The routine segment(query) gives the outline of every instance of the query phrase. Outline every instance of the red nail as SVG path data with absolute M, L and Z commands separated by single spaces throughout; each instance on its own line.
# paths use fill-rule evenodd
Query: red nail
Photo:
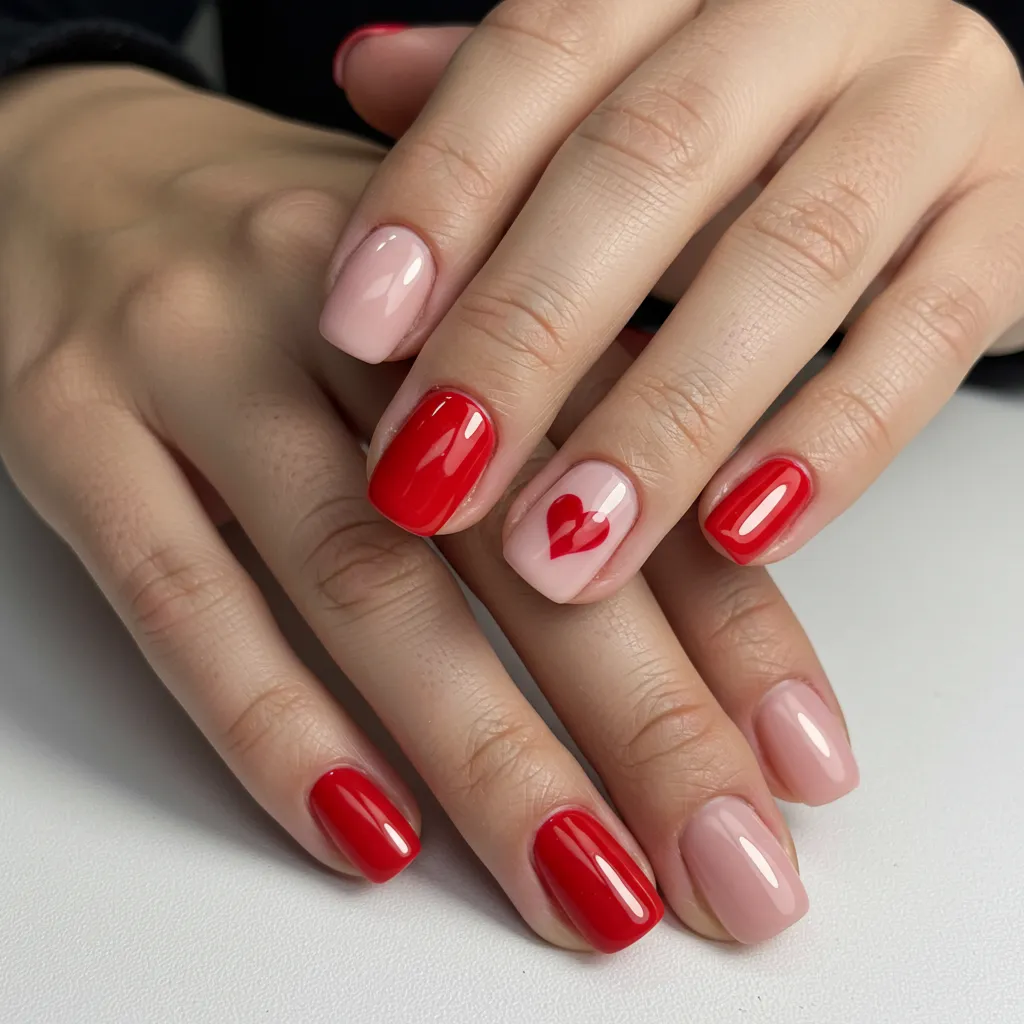
M 374 469 L 369 485 L 369 500 L 382 514 L 409 532 L 423 536 L 433 535 L 444 525 L 476 483 L 486 467 L 495 446 L 494 428 L 481 407 L 467 396 L 453 391 L 431 391 L 421 402 L 388 446 Z
M 373 36 L 392 34 L 403 30 L 408 26 L 397 23 L 380 23 L 361 27 L 354 30 L 341 41 L 335 53 L 333 60 L 333 77 L 336 85 L 340 88 L 344 88 L 344 80 L 343 76 L 345 60 L 352 48 L 364 39 Z
M 770 546 L 805 508 L 813 495 L 809 472 L 802 466 L 789 458 L 774 458 L 762 464 L 725 496 L 706 518 L 704 528 L 738 564 L 747 564 Z
M 363 774 L 351 768 L 337 768 L 326 773 L 314 784 L 309 800 L 312 813 L 325 834 L 350 861 L 372 882 L 381 883 L 389 880 L 409 864 L 418 854 L 421 847 L 416 833 L 390 800 Z
M 601 952 L 613 953 L 637 941 L 662 919 L 664 907 L 652 883 L 609 832 L 592 815 L 576 810 L 557 812 L 540 827 L 534 841 L 534 863 L 543 885 L 586 941 Z

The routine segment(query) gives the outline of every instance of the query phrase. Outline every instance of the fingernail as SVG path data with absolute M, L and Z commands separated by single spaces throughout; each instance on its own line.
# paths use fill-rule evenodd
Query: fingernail
M 390 443 L 377 463 L 369 482 L 369 500 L 382 514 L 409 532 L 423 536 L 433 535 L 443 526 L 476 484 L 487 465 L 495 447 L 495 431 L 483 409 L 465 394 L 447 390 L 438 390 L 428 393 Z
M 616 952 L 637 941 L 660 921 L 664 913 L 663 904 L 650 880 L 607 830 L 592 815 L 576 810 L 560 811 L 547 819 L 537 832 L 533 849 L 534 865 L 545 889 L 585 940 L 596 949 L 605 953 Z
M 754 943 L 770 938 L 792 925 L 808 911 L 808 898 L 798 874 L 775 836 L 747 803 L 737 797 L 719 797 L 705 804 L 689 822 L 680 840 L 680 849 L 685 865 L 708 905 L 726 930 L 740 943 Z
M 637 518 L 639 506 L 633 485 L 626 475 L 609 464 L 588 460 L 573 467 L 535 503 L 511 533 L 504 547 L 504 558 L 518 574 L 539 592 L 554 602 L 562 603 L 575 597 L 608 561 Z
M 327 340 L 350 355 L 369 363 L 380 363 L 394 351 L 416 322 L 429 294 L 434 279 L 434 264 L 429 248 L 414 232 L 404 227 L 386 226 L 374 230 L 345 262 L 325 304 L 320 323 L 321 332 Z
M 763 463 L 731 490 L 705 519 L 705 529 L 738 564 L 746 564 L 764 551 L 788 528 L 807 505 L 812 495 L 812 487 L 808 470 L 789 458 L 776 458 Z
M 762 700 L 754 719 L 754 727 L 762 750 L 781 780 L 798 800 L 813 806 L 829 803 L 851 792 L 859 784 L 859 772 L 852 750 L 839 720 L 810 686 L 795 680 L 777 684 Z
M 328 772 L 317 781 L 310 793 L 309 804 L 314 817 L 328 838 L 371 882 L 380 883 L 387 881 L 408 865 L 420 852 L 420 840 L 413 829 L 389 799 L 363 774 L 351 768 L 338 768 Z
M 336 85 L 340 88 L 344 89 L 344 66 L 345 60 L 353 48 L 361 41 L 372 36 L 392 34 L 401 31 L 407 27 L 403 24 L 393 23 L 380 23 L 361 27 L 354 30 L 341 41 L 335 53 L 333 60 L 333 77 Z

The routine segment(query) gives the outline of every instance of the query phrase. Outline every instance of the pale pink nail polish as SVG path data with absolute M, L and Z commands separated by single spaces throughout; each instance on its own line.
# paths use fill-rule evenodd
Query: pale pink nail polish
M 532 507 L 509 536 L 504 549 L 505 559 L 517 573 L 539 592 L 554 602 L 563 603 L 575 597 L 608 561 L 637 518 L 638 502 L 633 485 L 624 473 L 603 462 L 587 461 L 576 465 L 560 478 Z
M 851 792 L 859 784 L 859 771 L 851 748 L 840 722 L 814 690 L 803 682 L 789 681 L 775 686 L 762 700 L 755 717 L 754 726 L 762 751 L 779 777 L 797 799 L 812 806 L 829 803 Z
M 380 227 L 367 237 L 344 264 L 324 307 L 320 323 L 321 332 L 326 339 L 347 353 L 367 363 L 379 363 L 393 353 L 418 319 L 432 287 L 435 271 L 431 251 L 416 234 L 406 227 Z
M 746 801 L 731 796 L 713 799 L 702 807 L 689 822 L 680 840 L 680 850 L 687 869 L 708 905 L 726 930 L 740 943 L 754 943 L 773 937 L 799 920 L 808 910 L 808 898 L 798 874 L 778 841 Z

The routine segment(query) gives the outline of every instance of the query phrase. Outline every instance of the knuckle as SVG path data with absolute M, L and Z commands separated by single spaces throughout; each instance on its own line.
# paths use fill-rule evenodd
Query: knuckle
M 712 612 L 713 618 L 710 628 L 701 639 L 708 648 L 731 652 L 758 648 L 778 637 L 777 625 L 782 607 L 782 598 L 769 583 L 767 573 L 742 571 L 729 574 L 726 583 L 713 596 Z
M 535 50 L 539 42 L 545 52 L 539 56 L 547 64 L 553 55 L 559 63 L 582 67 L 602 52 L 600 34 L 600 22 L 595 18 L 593 5 L 586 0 L 514 0 L 499 4 L 483 23 L 487 29 L 522 38 L 530 51 Z
M 645 415 L 640 419 L 650 436 L 641 448 L 648 463 L 647 469 L 656 472 L 657 453 L 662 452 L 668 473 L 677 464 L 681 452 L 692 452 L 702 459 L 711 458 L 717 450 L 723 427 L 721 410 L 727 398 L 728 386 L 717 374 L 701 371 L 678 376 L 668 372 L 660 375 L 639 374 L 633 383 L 629 398 L 640 404 Z
M 708 703 L 696 703 L 688 697 L 675 672 L 666 666 L 654 665 L 641 668 L 645 677 L 631 697 L 632 706 L 625 718 L 625 727 L 615 743 L 616 764 L 630 776 L 647 775 L 653 771 L 685 774 L 688 784 L 706 784 L 711 788 L 719 788 L 723 775 L 731 774 L 722 768 L 728 745 L 718 716 Z
M 247 702 L 240 712 L 221 732 L 220 745 L 226 757 L 230 760 L 261 754 L 267 747 L 284 740 L 292 747 L 315 730 L 318 717 L 315 699 L 308 689 L 294 680 L 266 681 L 256 696 Z
M 543 739 L 537 726 L 520 718 L 507 709 L 490 709 L 473 724 L 468 737 L 464 754 L 457 766 L 456 787 L 462 797 L 487 799 L 498 785 L 507 789 L 521 788 L 541 777 L 546 771 Z
M 926 355 L 930 364 L 941 363 L 964 372 L 977 360 L 991 331 L 993 316 L 989 303 L 971 283 L 959 275 L 949 275 L 933 280 L 896 300 L 893 315 L 897 331 L 902 335 L 911 339 L 911 344 Z
M 808 278 L 827 285 L 843 285 L 858 271 L 866 256 L 877 225 L 876 203 L 864 183 L 836 176 L 808 183 L 801 189 L 782 194 L 769 190 L 734 230 L 746 235 L 758 253 L 789 272 L 795 271 L 801 280 Z
M 718 94 L 690 78 L 676 76 L 631 89 L 628 94 L 612 96 L 598 107 L 576 130 L 579 137 L 624 161 L 630 170 L 652 175 L 661 184 L 675 188 L 703 180 L 714 158 L 721 150 L 722 136 L 729 119 L 724 115 L 725 104 Z
M 331 499 L 304 516 L 297 528 L 293 547 L 298 552 L 301 575 L 308 580 L 314 599 L 320 608 L 351 623 L 369 616 L 382 616 L 390 613 L 393 617 L 411 619 L 417 612 L 436 604 L 438 589 L 448 575 L 425 543 L 376 517 L 361 498 L 341 497 Z
M 871 381 L 851 379 L 843 381 L 823 382 L 815 396 L 823 412 L 823 420 L 827 426 L 828 448 L 832 459 L 838 454 L 857 456 L 866 453 L 877 456 L 886 463 L 897 453 L 898 446 L 890 425 L 894 402 L 893 397 Z
M 428 130 L 410 133 L 401 141 L 403 156 L 407 169 L 405 180 L 425 182 L 430 190 L 431 204 L 428 209 L 439 211 L 442 223 L 432 229 L 431 235 L 441 241 L 446 234 L 459 234 L 459 225 L 471 219 L 482 208 L 489 208 L 505 194 L 505 168 L 508 163 L 506 148 L 497 137 L 467 137 L 465 128 L 451 121 L 431 122 Z
M 170 545 L 155 550 L 127 572 L 121 585 L 121 598 L 136 629 L 151 644 L 164 646 L 184 642 L 180 633 L 189 628 L 194 639 L 196 632 L 218 628 L 223 618 L 215 613 L 239 602 L 241 588 L 238 576 L 225 565 L 174 545 Z
M 286 258 L 303 266 L 324 264 L 328 260 L 347 217 L 348 207 L 337 197 L 319 189 L 291 189 L 259 199 L 249 210 L 243 224 L 245 235 L 254 249 Z
M 209 361 L 208 339 L 233 335 L 233 305 L 224 273 L 214 263 L 201 259 L 179 257 L 143 273 L 126 291 L 121 312 L 123 332 L 128 344 L 141 350 L 147 355 L 156 354 L 179 360 L 187 357 L 191 351 Z
M 527 374 L 527 379 L 562 375 L 573 361 L 574 339 L 582 337 L 582 297 L 568 283 L 542 279 L 538 274 L 505 275 L 502 288 L 483 291 L 476 287 L 465 293 L 459 307 L 459 320 L 469 330 L 481 334 L 498 346 L 496 362 Z

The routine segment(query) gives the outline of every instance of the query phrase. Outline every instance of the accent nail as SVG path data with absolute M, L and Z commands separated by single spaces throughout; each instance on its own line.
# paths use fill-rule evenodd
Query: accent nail
M 382 514 L 409 532 L 423 536 L 433 535 L 443 526 L 474 487 L 489 462 L 496 443 L 495 431 L 483 409 L 466 395 L 448 390 L 438 390 L 428 393 L 387 447 L 374 469 L 369 486 L 369 500 Z
M 796 680 L 777 684 L 762 700 L 754 718 L 754 727 L 762 751 L 779 777 L 797 799 L 811 806 L 826 804 L 846 795 L 859 784 L 859 773 L 852 749 L 839 720 L 810 686 Z
M 371 882 L 382 883 L 395 876 L 417 856 L 421 848 L 418 836 L 394 805 L 366 776 L 352 768 L 343 767 L 330 770 L 319 779 L 310 792 L 309 803 L 312 814 L 327 837 Z
M 354 30 L 345 37 L 336 49 L 332 64 L 333 76 L 336 85 L 344 90 L 344 63 L 351 50 L 360 42 L 369 37 L 392 34 L 404 30 L 407 26 L 403 24 L 393 23 L 380 23 L 361 27 Z
M 763 552 L 789 527 L 811 500 L 812 486 L 808 471 L 800 464 L 788 458 L 774 458 L 762 464 L 738 484 L 718 503 L 705 520 L 705 529 L 738 564 L 746 564 Z
M 577 810 L 559 811 L 543 823 L 534 839 L 533 856 L 535 868 L 546 890 L 586 941 L 600 952 L 612 953 L 631 945 L 654 927 L 664 915 L 663 904 L 650 880 L 602 824 L 590 814 Z
M 704 898 L 725 929 L 740 943 L 753 943 L 768 939 L 792 925 L 808 911 L 808 898 L 798 874 L 777 839 L 749 805 L 737 797 L 719 797 L 705 804 L 689 822 L 680 840 L 680 851 L 687 869 Z
M 428 246 L 412 231 L 404 227 L 386 226 L 374 230 L 345 262 L 325 304 L 320 321 L 320 331 L 327 340 L 350 355 L 368 363 L 379 363 L 391 355 L 409 332 L 419 317 L 431 289 L 434 277 L 434 261 Z
M 561 477 L 530 509 L 509 536 L 504 549 L 505 559 L 518 574 L 539 592 L 554 602 L 563 603 L 575 597 L 603 567 L 636 521 L 639 505 L 633 485 L 626 475 L 609 464 L 597 461 L 588 461 L 576 465 Z

